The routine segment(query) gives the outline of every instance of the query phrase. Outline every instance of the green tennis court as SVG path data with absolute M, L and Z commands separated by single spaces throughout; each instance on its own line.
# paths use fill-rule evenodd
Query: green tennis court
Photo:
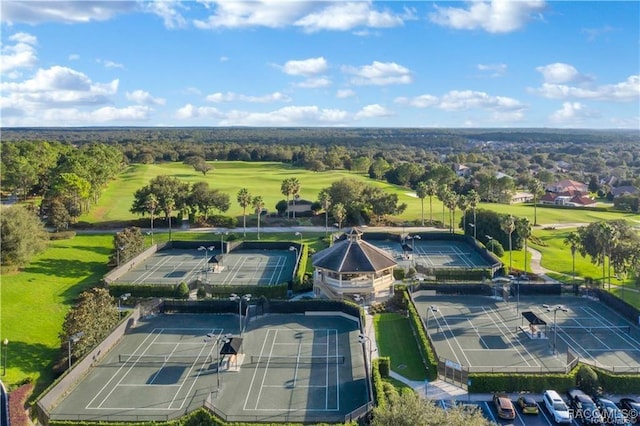
M 155 253 L 147 259 L 133 266 L 115 282 L 139 284 L 175 285 L 184 282 L 189 283 L 195 280 L 214 285 L 262 285 L 266 286 L 275 285 L 290 281 L 293 275 L 296 259 L 296 253 L 289 250 L 242 250 L 220 255 L 219 251 L 194 249 L 166 249 Z
M 270 315 L 250 320 L 236 355 L 219 355 L 230 337 L 238 342 L 238 317 L 234 315 L 190 314 L 162 314 L 141 320 L 135 328 L 129 329 L 120 342 L 93 367 L 83 379 L 50 413 L 53 420 L 136 421 L 162 421 L 178 417 L 206 405 L 228 421 L 284 421 L 292 420 L 343 421 L 350 413 L 369 402 L 362 347 L 357 338 L 359 329 L 355 321 L 336 316 Z
M 515 301 L 504 302 L 493 297 L 473 296 L 433 296 L 426 292 L 415 292 L 414 299 L 417 307 L 424 320 L 428 333 L 439 357 L 464 367 L 468 371 L 530 372 L 535 371 L 562 371 L 566 368 L 568 348 L 582 360 L 618 371 L 638 371 L 640 367 L 640 330 L 602 303 L 591 299 L 569 296 L 565 297 L 533 296 L 521 297 L 518 308 Z M 533 329 L 522 316 L 522 312 L 530 312 L 547 324 L 537 326 Z M 554 309 L 561 302 L 562 309 Z

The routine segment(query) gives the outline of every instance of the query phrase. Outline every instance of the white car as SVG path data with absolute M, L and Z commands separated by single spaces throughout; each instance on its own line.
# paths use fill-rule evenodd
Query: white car
M 557 392 L 553 390 L 548 390 L 544 392 L 543 397 L 544 404 L 556 423 L 565 423 L 569 424 L 573 421 L 570 413 L 568 407 Z

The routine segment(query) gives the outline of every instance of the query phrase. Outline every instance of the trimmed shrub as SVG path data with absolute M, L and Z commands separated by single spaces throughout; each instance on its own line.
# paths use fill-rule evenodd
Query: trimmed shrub
M 181 299 L 188 299 L 190 291 L 188 286 L 185 282 L 181 282 L 177 287 L 175 293 L 175 297 Z
M 197 293 L 197 297 L 198 299 L 202 299 L 206 298 L 207 294 L 205 287 L 202 285 L 198 287 Z
M 486 244 L 486 248 L 497 256 L 500 257 L 504 255 L 504 249 L 501 243 L 493 239 Z
M 380 373 L 379 368 L 379 359 L 372 360 L 372 383 L 374 398 L 376 405 L 382 409 L 386 408 L 387 404 L 386 396 L 385 395 L 384 382 Z
M 600 394 L 601 389 L 599 383 L 598 376 L 594 370 L 590 366 L 586 365 L 579 365 L 578 372 L 576 378 L 576 386 L 582 390 L 586 393 L 592 395 L 596 395 Z
M 390 373 L 390 358 L 388 357 L 380 357 L 379 360 L 379 370 L 382 377 L 385 378 L 389 377 Z
M 62 232 L 49 233 L 49 240 L 59 240 L 72 239 L 76 236 L 76 232 L 74 231 L 60 231 Z

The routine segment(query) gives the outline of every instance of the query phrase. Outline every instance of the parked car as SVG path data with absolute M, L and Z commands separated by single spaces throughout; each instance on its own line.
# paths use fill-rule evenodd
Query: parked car
M 534 414 L 534 415 L 539 413 L 539 408 L 537 403 L 533 397 L 527 396 L 520 396 L 517 401 L 517 405 L 522 409 L 523 414 Z
M 503 419 L 507 419 L 510 420 L 515 419 L 515 410 L 513 405 L 510 399 L 507 395 L 503 394 L 494 394 L 493 399 L 494 404 L 496 408 L 498 416 Z
M 583 425 L 599 425 L 603 424 L 603 419 L 597 407 L 592 398 L 579 389 L 572 389 L 567 392 L 569 400 L 569 406 L 572 410 L 573 417 L 580 420 Z
M 543 400 L 546 407 L 556 423 L 565 423 L 570 424 L 572 421 L 572 417 L 566 404 L 555 390 L 546 390 L 543 395 Z
M 627 417 L 628 420 L 633 424 L 640 424 L 640 402 L 634 400 L 630 398 L 621 398 L 619 404 L 620 408 Z
M 603 418 L 604 423 L 611 425 L 617 425 L 630 426 L 630 423 L 625 416 L 621 409 L 616 406 L 611 400 L 604 398 L 597 398 L 596 404 L 598 407 Z

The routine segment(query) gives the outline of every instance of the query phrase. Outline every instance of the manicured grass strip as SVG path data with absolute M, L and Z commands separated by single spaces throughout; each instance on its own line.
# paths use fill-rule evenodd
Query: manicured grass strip
M 374 324 L 376 332 L 376 339 L 380 356 L 385 356 L 390 357 L 391 363 L 391 370 L 411 380 L 425 380 L 427 376 L 416 341 L 413 335 L 408 319 L 401 315 L 394 313 L 383 313 L 375 315 L 374 320 Z
M 61 330 L 65 315 L 79 293 L 88 288 L 96 285 L 107 271 L 107 262 L 113 236 L 105 234 L 94 235 L 79 235 L 71 240 L 51 241 L 48 249 L 42 254 L 38 256 L 21 272 L 1 277 L 2 283 L 0 293 L 2 306 L 0 326 L 0 337 L 9 340 L 6 375 L 2 380 L 7 384 L 16 383 L 31 376 L 36 382 L 35 396 L 54 379 L 52 368 L 55 360 L 59 358 L 60 342 L 58 335 Z
M 79 220 L 97 224 L 101 222 L 126 221 L 140 217 L 129 212 L 133 201 L 133 195 L 136 190 L 148 184 L 151 179 L 159 175 L 170 175 L 192 184 L 196 182 L 208 182 L 211 188 L 218 189 L 230 195 L 231 206 L 226 215 L 235 216 L 241 220 L 242 210 L 236 202 L 236 197 L 240 188 L 246 187 L 252 195 L 261 195 L 265 202 L 265 207 L 270 211 L 274 211 L 277 202 L 286 198 L 280 191 L 282 180 L 295 176 L 301 183 L 300 198 L 315 201 L 320 190 L 343 178 L 348 177 L 363 181 L 380 188 L 391 194 L 397 194 L 400 203 L 407 203 L 407 208 L 401 216 L 392 217 L 396 222 L 420 220 L 421 201 L 411 189 L 374 180 L 367 177 L 344 170 L 335 170 L 323 172 L 315 172 L 276 162 L 256 162 L 222 161 L 209 163 L 215 168 L 205 176 L 195 170 L 190 166 L 178 162 L 147 165 L 136 164 L 131 166 L 114 180 L 104 191 L 97 205 L 92 207 L 91 212 L 82 216 Z M 637 214 L 625 213 L 598 212 L 585 209 L 555 209 L 538 207 L 537 212 L 539 224 L 551 224 L 573 222 L 582 223 L 620 218 L 637 219 Z M 531 204 L 502 205 L 481 203 L 478 207 L 493 210 L 500 213 L 533 219 L 534 210 Z M 433 220 L 442 220 L 442 203 L 433 196 Z M 429 219 L 429 197 L 424 199 L 425 209 L 425 220 Z M 456 215 L 456 223 L 460 220 L 460 211 Z M 445 221 L 448 226 L 448 212 L 445 216 Z

